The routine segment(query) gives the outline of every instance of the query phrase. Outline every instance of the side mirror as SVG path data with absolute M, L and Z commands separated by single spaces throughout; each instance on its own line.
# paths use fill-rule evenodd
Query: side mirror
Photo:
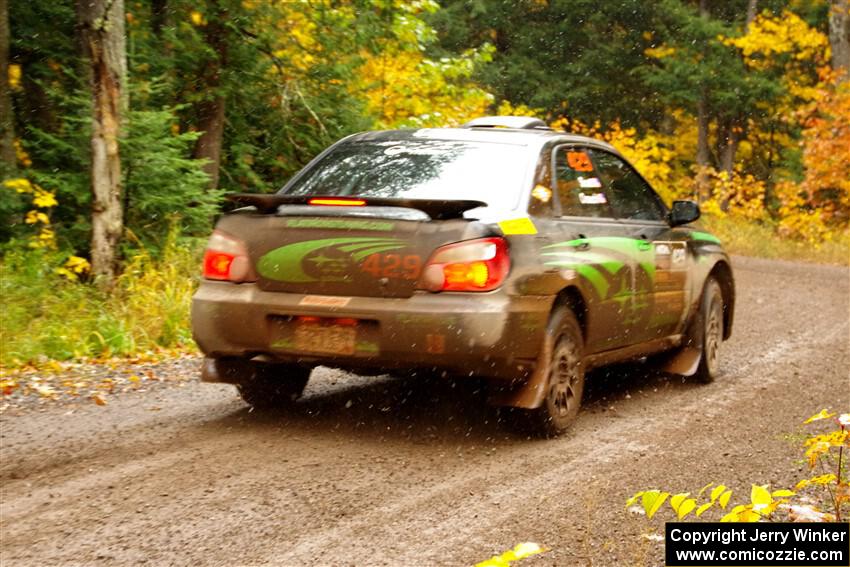
M 687 200 L 678 200 L 673 202 L 672 209 L 670 215 L 670 222 L 671 226 L 677 226 L 687 224 L 695 221 L 700 218 L 700 210 L 699 206 L 696 202 Z

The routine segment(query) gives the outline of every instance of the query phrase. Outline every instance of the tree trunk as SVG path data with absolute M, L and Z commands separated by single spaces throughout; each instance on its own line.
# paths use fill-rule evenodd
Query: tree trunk
M 697 103 L 697 139 L 696 160 L 697 168 L 696 187 L 698 200 L 702 202 L 710 198 L 710 185 L 708 180 L 707 169 L 709 165 L 710 156 L 709 139 L 709 116 L 707 106 L 707 94 L 704 88 L 701 89 Z M 699 0 L 699 16 L 706 19 L 710 17 L 708 0 Z
M 198 118 L 197 129 L 203 133 L 197 140 L 193 154 L 193 158 L 209 160 L 204 169 L 211 179 L 209 185 L 212 190 L 218 187 L 225 119 L 226 99 L 222 91 L 222 72 L 228 61 L 228 29 L 223 23 L 228 17 L 227 11 L 221 8 L 219 4 L 215 3 L 211 6 L 210 22 L 205 26 L 204 33 L 205 41 L 210 47 L 215 56 L 211 60 L 205 61 L 205 67 L 201 74 L 202 89 L 211 97 L 197 105 Z
M 840 84 L 850 79 L 850 0 L 832 0 L 829 16 L 829 37 L 832 54 L 832 68 L 838 72 L 837 79 Z
M 223 96 L 219 96 L 211 101 L 206 101 L 199 104 L 198 113 L 199 111 L 198 130 L 203 132 L 196 142 L 193 158 L 208 160 L 203 169 L 210 177 L 209 186 L 212 190 L 218 187 L 222 150 L 223 135 L 225 118 L 225 100 Z
M 709 118 L 706 106 L 705 95 L 701 94 L 698 101 L 697 114 L 697 148 L 696 161 L 698 169 L 696 183 L 698 196 L 698 200 L 702 202 L 710 198 L 710 186 L 708 181 L 707 170 L 710 164 L 709 131 Z
M 11 88 L 8 81 L 9 47 L 10 39 L 7 0 L 0 0 L 0 161 L 2 165 L 0 173 L 8 173 L 15 170 L 16 162 L 14 143 L 14 115 L 11 96 Z
M 748 28 L 757 15 L 758 6 L 758 0 L 748 0 L 747 10 L 746 17 L 746 24 Z
M 151 0 L 151 17 L 150 21 L 151 29 L 155 36 L 160 37 L 168 19 L 168 0 Z
M 124 0 L 76 0 L 82 44 L 90 66 L 90 78 L 92 97 L 91 172 L 92 194 L 92 235 L 91 248 L 92 272 L 106 286 L 112 285 L 117 265 L 117 249 L 123 230 L 121 164 L 119 150 L 121 123 L 125 102 L 124 86 L 126 73 Z

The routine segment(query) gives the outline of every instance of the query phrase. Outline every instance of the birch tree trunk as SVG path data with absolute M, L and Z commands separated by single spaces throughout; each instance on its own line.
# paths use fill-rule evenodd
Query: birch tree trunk
M 832 54 L 832 68 L 839 72 L 838 82 L 842 83 L 850 79 L 850 0 L 832 0 L 829 16 L 829 36 Z
M 77 0 L 77 10 L 82 47 L 88 60 L 92 101 L 91 166 L 92 210 L 92 235 L 91 246 L 92 272 L 107 287 L 114 281 L 117 265 L 117 248 L 123 232 L 122 181 L 119 142 L 122 116 L 125 104 L 124 88 L 126 73 L 124 0 Z

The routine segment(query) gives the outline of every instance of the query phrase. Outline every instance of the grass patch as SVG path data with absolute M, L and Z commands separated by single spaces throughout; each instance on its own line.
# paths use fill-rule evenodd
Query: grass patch
M 721 240 L 728 253 L 763 258 L 792 260 L 841 265 L 850 265 L 850 232 L 835 232 L 830 240 L 814 244 L 799 240 L 779 236 L 774 226 L 728 217 L 722 218 L 705 215 L 700 222 L 703 227 Z
M 3 308 L 0 312 L 0 367 L 12 368 L 54 360 L 132 356 L 164 349 L 182 348 L 193 345 L 189 320 L 191 297 L 197 286 L 203 244 L 170 239 L 157 255 L 144 248 L 131 252 L 112 292 L 108 293 L 93 285 L 68 281 L 54 271 L 65 259 L 55 253 L 36 250 L 10 251 L 0 261 L 0 294 L 3 298 Z

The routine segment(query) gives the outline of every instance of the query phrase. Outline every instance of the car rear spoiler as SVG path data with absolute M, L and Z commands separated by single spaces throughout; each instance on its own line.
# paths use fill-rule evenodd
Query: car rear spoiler
M 414 209 L 424 212 L 433 220 L 442 220 L 458 218 L 462 218 L 464 212 L 475 208 L 488 206 L 485 202 L 474 200 L 401 199 L 397 198 L 382 198 L 354 196 L 350 197 L 311 195 L 287 195 L 244 193 L 226 195 L 227 200 L 240 205 L 255 207 L 262 214 L 274 214 L 281 205 L 311 205 L 310 200 L 335 199 L 342 201 L 349 199 L 358 201 L 357 206 L 371 206 L 394 207 Z

